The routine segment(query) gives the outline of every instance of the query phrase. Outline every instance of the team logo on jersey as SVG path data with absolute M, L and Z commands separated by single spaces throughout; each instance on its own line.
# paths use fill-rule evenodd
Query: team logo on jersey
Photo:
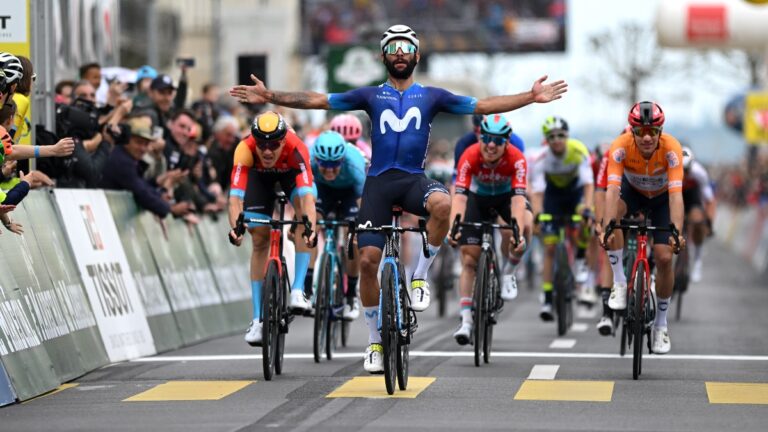
M 671 151 L 667 152 L 666 157 L 668 164 L 670 168 L 674 168 L 678 166 L 680 163 L 678 158 L 675 152 L 674 151 Z
M 613 152 L 613 158 L 615 162 L 620 163 L 624 160 L 626 156 L 626 152 L 623 148 L 619 148 Z
M 412 119 L 415 119 L 415 129 L 420 129 L 421 121 L 421 113 L 418 107 L 410 107 L 402 119 L 398 118 L 396 114 L 390 109 L 383 111 L 380 116 L 380 133 L 385 135 L 386 131 L 385 125 L 389 125 L 390 129 L 396 132 L 402 132 L 407 129 Z
M 526 176 L 525 164 L 525 160 L 521 159 L 517 161 L 516 161 L 514 165 L 514 167 L 516 171 L 516 181 L 521 184 L 524 180 Z

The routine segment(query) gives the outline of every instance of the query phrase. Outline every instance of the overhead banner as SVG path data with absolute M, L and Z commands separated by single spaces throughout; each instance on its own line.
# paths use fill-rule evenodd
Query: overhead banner
M 140 297 L 103 190 L 94 190 L 55 189 L 54 194 L 71 245 L 110 361 L 115 362 L 151 355 L 156 352 L 152 335 L 148 325 L 143 304 Z
M 744 137 L 747 142 L 751 144 L 757 144 L 768 145 L 768 92 L 753 92 L 746 95 L 744 118 Z

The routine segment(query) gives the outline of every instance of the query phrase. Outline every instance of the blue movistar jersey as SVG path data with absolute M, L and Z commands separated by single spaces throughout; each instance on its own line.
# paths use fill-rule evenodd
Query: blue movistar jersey
M 315 182 L 328 186 L 335 189 L 353 189 L 358 197 L 362 196 L 362 191 L 366 176 L 366 161 L 361 151 L 357 149 L 353 144 L 346 143 L 344 156 L 339 175 L 332 181 L 326 181 L 320 173 L 315 153 L 314 146 L 310 148 L 310 153 L 311 167 Z
M 432 120 L 438 112 L 445 112 L 456 114 L 473 114 L 477 102 L 476 98 L 456 95 L 441 88 L 427 87 L 415 83 L 401 93 L 388 82 L 375 87 L 363 87 L 343 93 L 330 94 L 327 99 L 332 110 L 363 110 L 367 112 L 372 122 L 371 140 L 372 144 L 371 166 L 368 172 L 368 176 L 376 176 L 390 169 L 397 169 L 411 173 L 423 173 L 428 146 Z

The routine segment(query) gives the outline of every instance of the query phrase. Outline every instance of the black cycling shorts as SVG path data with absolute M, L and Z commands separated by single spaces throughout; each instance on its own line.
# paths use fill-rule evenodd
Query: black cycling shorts
M 650 225 L 667 228 L 671 221 L 670 217 L 669 194 L 666 192 L 653 198 L 649 198 L 639 192 L 630 185 L 626 177 L 623 176 L 620 194 L 627 207 L 627 215 L 631 215 L 640 211 L 649 210 L 649 215 Z M 668 232 L 663 232 L 657 231 L 653 233 L 653 239 L 656 244 L 667 244 L 672 235 Z
M 422 173 L 414 174 L 395 169 L 391 169 L 376 176 L 368 176 L 364 186 L 361 204 L 357 220 L 358 225 L 370 222 L 371 226 L 389 225 L 392 221 L 392 207 L 396 205 L 402 207 L 404 211 L 420 216 L 427 216 L 426 203 L 429 196 L 434 192 L 448 194 L 450 193 L 442 183 L 429 179 Z M 384 234 L 372 233 L 360 233 L 358 237 L 358 247 L 373 246 L 383 250 L 385 239 Z
M 507 224 L 511 219 L 511 200 L 513 195 L 511 192 L 498 195 L 485 196 L 469 192 L 467 195 L 467 204 L 464 219 L 465 222 L 497 222 L 493 216 L 492 210 Z M 482 240 L 482 229 L 473 227 L 462 227 L 459 242 L 462 245 L 480 245 Z
M 318 195 L 316 203 L 316 210 L 326 218 L 330 217 L 331 214 L 335 215 L 337 219 L 350 220 L 356 220 L 359 211 L 357 200 L 359 198 L 356 194 L 354 188 L 344 188 L 340 189 L 331 187 L 321 183 L 316 183 Z
M 578 185 L 579 178 L 573 180 L 571 184 L 564 188 L 559 188 L 548 184 L 545 190 L 543 200 L 543 212 L 555 216 L 571 216 L 575 214 L 577 206 L 581 203 L 584 189 L 584 187 Z M 548 236 L 556 235 L 559 231 L 559 222 L 552 221 L 543 223 L 541 229 L 543 235 Z
M 697 207 L 701 208 L 703 205 L 699 186 L 682 191 L 685 211 L 687 213 L 691 210 Z
M 259 214 L 267 217 L 271 217 L 273 213 L 276 197 L 276 190 L 282 190 L 288 197 L 291 203 L 297 192 L 296 187 L 296 178 L 297 172 L 293 170 L 286 172 L 279 173 L 275 172 L 264 172 L 253 169 L 250 170 L 248 178 L 248 182 L 244 199 L 244 211 L 253 214 Z

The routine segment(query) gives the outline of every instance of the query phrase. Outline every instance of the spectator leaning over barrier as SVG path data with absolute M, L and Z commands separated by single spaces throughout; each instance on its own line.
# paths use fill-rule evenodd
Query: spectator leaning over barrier
M 105 165 L 100 185 L 103 189 L 122 190 L 131 191 L 139 206 L 163 218 L 169 213 L 179 216 L 183 216 L 190 212 L 191 206 L 189 202 L 180 202 L 172 204 L 163 198 L 160 188 L 143 178 L 142 173 L 144 166 L 140 161 L 149 150 L 150 142 L 157 137 L 153 133 L 152 121 L 150 117 L 145 115 L 139 115 L 128 119 L 127 123 L 121 126 L 121 133 L 115 138 L 116 144 Z
M 2 167 L 2 175 L 0 179 L 0 188 L 3 192 L 8 191 L 15 187 L 21 180 L 15 176 L 16 172 L 17 164 L 16 160 L 9 158 L 13 153 L 34 151 L 30 146 L 14 146 L 8 150 L 3 149 L 3 156 L 4 162 L 0 164 Z M 5 136 L 13 121 L 15 106 L 12 102 L 0 107 L 0 135 Z M 53 186 L 53 181 L 41 171 L 32 171 L 25 177 L 33 189 L 42 186 Z M 7 142 L 12 143 L 9 134 Z
M 180 168 L 184 170 L 190 170 L 196 161 L 197 151 L 197 144 L 192 137 L 197 126 L 195 117 L 193 112 L 189 110 L 183 109 L 172 113 L 166 125 L 164 132 L 164 136 L 166 143 L 164 151 L 168 164 L 168 169 L 173 169 Z
M 21 56 L 17 56 L 22 66 L 23 70 L 20 80 L 18 80 L 16 90 L 13 96 L 13 100 L 16 105 L 16 111 L 13 123 L 13 128 L 16 132 L 14 135 L 14 141 L 18 144 L 23 137 L 29 137 L 31 130 L 31 123 L 29 119 L 30 97 L 32 90 L 32 86 L 36 78 L 31 61 L 27 57 Z M 29 144 L 28 139 L 24 144 Z
M 239 123 L 233 116 L 220 116 L 213 125 L 213 140 L 208 152 L 208 156 L 217 174 L 217 180 L 223 190 L 229 189 L 230 182 L 230 178 L 229 174 L 232 170 L 235 150 L 235 145 L 240 141 L 239 134 Z
M 35 146 L 13 145 L 12 152 L 6 152 L 5 160 L 21 160 L 33 158 L 48 157 L 65 157 L 70 155 L 74 149 L 74 141 L 70 138 L 63 138 L 54 145 L 48 146 Z M 15 104 L 11 101 L 1 106 L 0 111 L 0 125 L 7 131 L 12 123 L 15 112 Z M 0 97 L 1 102 L 3 97 Z
M 10 217 L 10 213 L 17 207 L 14 205 L 0 204 L 0 220 L 7 229 L 12 232 L 21 235 L 23 232 L 22 225 L 13 222 Z M 0 229 L 0 235 L 2 232 Z
M 20 172 L 20 181 L 7 192 L 0 190 L 0 204 L 13 205 L 18 205 L 28 193 L 34 180 L 35 176 L 31 173 L 25 175 L 24 172 Z M 0 158 L 0 165 L 4 164 L 5 155 L 11 155 L 13 151 L 12 140 L 10 135 L 4 127 L 0 126 L 0 139 L 2 142 L 2 146 Z

